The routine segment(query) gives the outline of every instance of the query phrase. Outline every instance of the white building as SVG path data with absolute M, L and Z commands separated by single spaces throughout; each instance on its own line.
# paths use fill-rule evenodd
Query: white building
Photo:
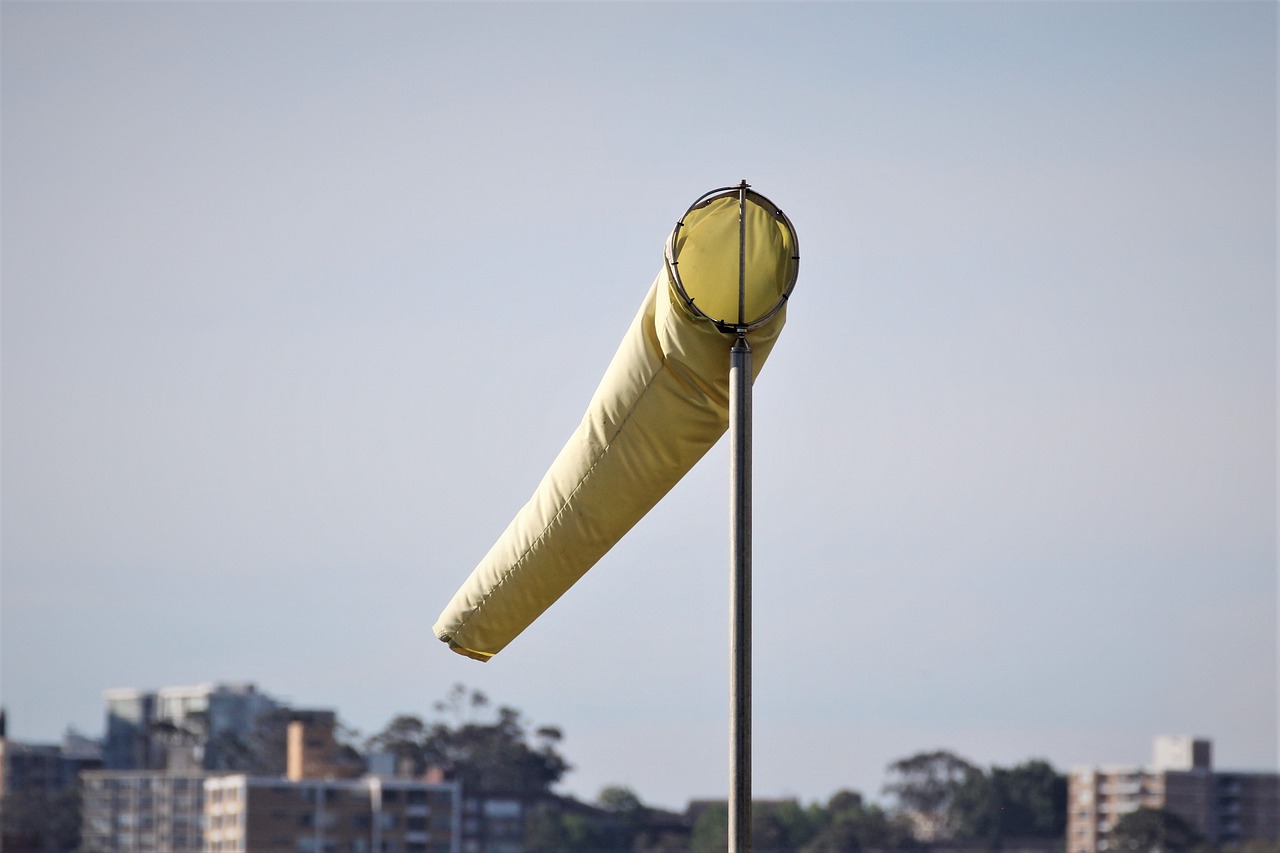
M 106 735 L 104 745 L 104 763 L 108 769 L 161 769 L 171 764 L 168 752 L 176 734 L 189 733 L 193 736 L 194 762 L 207 768 L 219 766 L 219 750 L 228 738 L 246 739 L 261 716 L 284 706 L 249 683 L 208 683 L 200 685 L 163 687 L 157 690 L 115 689 L 106 692 Z M 160 733 L 167 730 L 168 740 Z

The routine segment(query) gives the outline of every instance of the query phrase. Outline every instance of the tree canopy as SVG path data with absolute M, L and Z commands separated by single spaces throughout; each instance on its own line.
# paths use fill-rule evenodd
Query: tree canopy
M 957 795 L 981 771 L 968 761 L 948 751 L 937 750 L 917 754 L 893 762 L 887 769 L 889 780 L 884 787 L 884 792 L 894 797 L 900 812 L 909 816 L 916 825 L 918 837 L 926 841 L 941 840 L 953 838 L 960 824 L 960 817 L 954 806 Z
M 571 767 L 555 748 L 563 736 L 558 728 L 547 726 L 538 728 L 531 737 L 519 710 L 506 706 L 498 706 L 494 718 L 482 719 L 479 715 L 489 707 L 488 699 L 483 693 L 456 685 L 447 700 L 436 704 L 436 710 L 454 718 L 429 723 L 414 715 L 398 715 L 379 733 L 368 740 L 368 748 L 394 755 L 399 769 L 419 776 L 434 767 L 461 781 L 466 790 L 479 793 L 503 793 L 529 796 L 547 792 Z
M 878 806 L 865 804 L 860 793 L 841 790 L 831 797 L 826 806 L 815 803 L 805 808 L 795 801 L 754 802 L 752 813 L 752 848 L 759 853 L 878 853 L 882 851 L 907 851 L 919 848 L 907 819 L 891 815 Z M 689 850 L 693 853 L 720 853 L 727 849 L 727 804 L 717 803 L 704 810 L 693 828 Z
M 995 849 L 1007 838 L 1062 838 L 1066 823 L 1066 778 L 1045 761 L 1036 759 L 1008 768 L 993 765 L 989 770 L 984 770 L 945 750 L 917 754 L 889 765 L 890 780 L 884 790 L 895 797 L 898 812 L 907 815 L 915 825 L 918 837 L 925 841 L 959 840 L 984 842 Z
M 979 771 L 970 775 L 955 792 L 952 804 L 957 838 L 986 841 L 997 847 L 1006 838 L 1059 838 L 1066 830 L 1066 779 L 1045 761 L 1036 759 L 1010 768 L 992 766 L 989 771 Z
M 1183 818 L 1171 812 L 1155 808 L 1141 807 L 1119 819 L 1109 835 L 1110 849 L 1130 853 L 1184 853 L 1193 849 L 1201 842 L 1200 836 Z

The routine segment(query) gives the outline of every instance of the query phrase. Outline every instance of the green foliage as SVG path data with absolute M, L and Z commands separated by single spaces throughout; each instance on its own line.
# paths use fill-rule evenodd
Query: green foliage
M 753 803 L 751 827 L 753 849 L 765 853 L 780 853 L 799 850 L 819 830 L 821 821 L 816 812 L 803 810 L 796 801 L 783 801 L 779 803 Z
M 367 742 L 370 748 L 392 752 L 400 767 L 418 776 L 431 767 L 438 767 L 461 781 L 466 791 L 478 793 L 505 793 L 529 796 L 547 792 L 571 767 L 555 749 L 562 736 L 558 728 L 540 727 L 531 742 L 519 710 L 504 706 L 497 707 L 495 719 L 485 722 L 477 716 L 490 705 L 486 696 L 478 691 L 469 691 L 458 684 L 448 699 L 435 707 L 455 718 L 453 723 L 440 721 L 429 724 L 414 715 L 399 715 Z
M 645 847 L 655 840 L 649 837 L 648 831 L 652 810 L 644 805 L 633 790 L 617 785 L 604 788 L 597 797 L 597 805 L 616 816 L 621 833 L 626 836 L 626 844 L 628 851 L 636 846 Z
M 697 818 L 692 830 L 689 849 L 690 853 L 726 853 L 727 845 L 728 809 L 727 803 L 716 803 L 707 807 Z
M 539 806 L 527 820 L 523 849 L 529 853 L 630 853 L 630 843 L 621 836 L 579 814 L 569 813 L 545 803 Z
M 637 795 L 627 787 L 614 785 L 604 788 L 597 797 L 597 804 L 601 807 L 620 814 L 633 814 L 647 811 Z
M 1198 847 L 1202 840 L 1192 827 L 1178 815 L 1164 810 L 1143 807 L 1122 817 L 1113 828 L 1110 834 L 1110 849 L 1132 853 L 1184 853 Z
M 865 804 L 860 793 L 849 791 L 842 791 L 832 796 L 826 807 L 814 803 L 806 808 L 794 801 L 754 803 L 752 815 L 752 847 L 758 853 L 858 853 L 876 851 L 914 850 L 918 847 L 912 835 L 910 825 L 904 818 L 891 816 L 878 806 Z M 721 853 L 727 849 L 727 805 L 718 802 L 703 812 L 694 826 L 689 849 L 690 853 Z
M 953 806 L 957 796 L 982 771 L 966 760 L 944 749 L 917 754 L 894 762 L 888 768 L 889 779 L 883 790 L 895 798 L 900 813 L 910 815 L 917 827 L 917 833 L 923 841 L 948 840 L 956 836 L 960 823 L 959 815 Z
M 1011 768 L 993 767 L 987 772 L 978 771 L 969 775 L 955 792 L 950 806 L 956 838 L 986 842 L 991 848 L 998 848 L 1006 838 L 1061 838 L 1066 829 L 1066 779 L 1043 760 L 1031 760 Z
M 1007 770 L 993 766 L 993 779 L 1002 804 L 1002 837 L 1025 837 L 1058 838 L 1065 834 L 1067 813 L 1067 779 L 1044 760 L 1030 760 Z
M 846 790 L 835 793 L 827 804 L 804 807 L 795 801 L 755 802 L 752 815 L 752 844 L 757 853 L 870 853 L 917 850 L 934 841 L 962 841 L 998 850 L 1006 840 L 1025 838 L 1062 838 L 1066 819 L 1066 779 L 1044 760 L 1031 760 L 1009 768 L 993 766 L 987 772 L 945 749 L 913 755 L 890 764 L 885 792 L 893 796 L 893 811 L 866 802 L 860 793 Z M 562 736 L 559 728 L 543 727 L 530 732 L 519 711 L 502 705 L 492 709 L 486 695 L 457 685 L 435 709 L 442 716 L 431 723 L 415 715 L 398 715 L 367 746 L 394 754 L 399 771 L 419 775 L 436 766 L 460 781 L 468 792 L 514 795 L 528 799 L 546 795 L 570 767 L 556 750 Z M 720 853 L 727 848 L 728 807 L 724 802 L 710 805 L 700 815 L 687 836 L 679 823 L 657 821 L 635 792 L 620 785 L 601 790 L 594 812 L 543 803 L 527 818 L 526 847 L 534 851 L 661 853 Z M 1163 848 L 1129 846 L 1120 853 L 1193 853 L 1167 830 Z
M 860 853 L 864 851 L 909 850 L 917 846 L 908 821 L 903 817 L 890 817 L 880 806 L 864 804 L 860 793 L 849 791 L 841 791 L 832 796 L 825 811 L 826 825 L 802 849 L 802 853 Z
M 899 813 L 911 817 L 921 841 L 957 840 L 982 842 L 993 850 L 999 848 L 1007 838 L 1062 838 L 1066 823 L 1066 779 L 1043 760 L 1031 760 L 1010 768 L 995 766 L 985 771 L 947 751 L 935 751 L 900 760 L 889 767 L 891 781 L 884 789 L 895 796 Z

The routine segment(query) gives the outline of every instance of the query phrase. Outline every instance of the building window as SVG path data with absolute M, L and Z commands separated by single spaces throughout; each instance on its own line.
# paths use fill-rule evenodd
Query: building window
M 521 811 L 520 801 L 514 800 L 503 800 L 496 799 L 484 801 L 483 812 L 486 817 L 491 819 L 512 818 L 519 818 Z

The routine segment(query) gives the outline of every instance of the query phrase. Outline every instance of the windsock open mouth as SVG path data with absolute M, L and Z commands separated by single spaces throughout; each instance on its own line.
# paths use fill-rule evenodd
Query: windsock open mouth
M 694 314 L 708 320 L 725 332 L 749 331 L 767 323 L 783 309 L 798 278 L 799 252 L 795 231 L 787 217 L 770 200 L 748 188 L 745 181 L 738 185 L 711 191 L 695 201 L 674 228 L 666 244 L 666 269 L 682 301 Z
M 678 222 L 666 243 L 665 262 L 590 402 L 583 419 L 528 500 L 446 607 L 433 628 L 436 636 L 460 654 L 485 662 L 504 648 L 590 569 L 680 480 L 726 431 L 729 417 L 728 352 L 739 337 L 751 345 L 753 380 L 768 356 L 785 322 L 786 304 L 798 275 L 798 243 L 792 224 L 773 203 L 743 183 L 709 192 L 697 200 Z

